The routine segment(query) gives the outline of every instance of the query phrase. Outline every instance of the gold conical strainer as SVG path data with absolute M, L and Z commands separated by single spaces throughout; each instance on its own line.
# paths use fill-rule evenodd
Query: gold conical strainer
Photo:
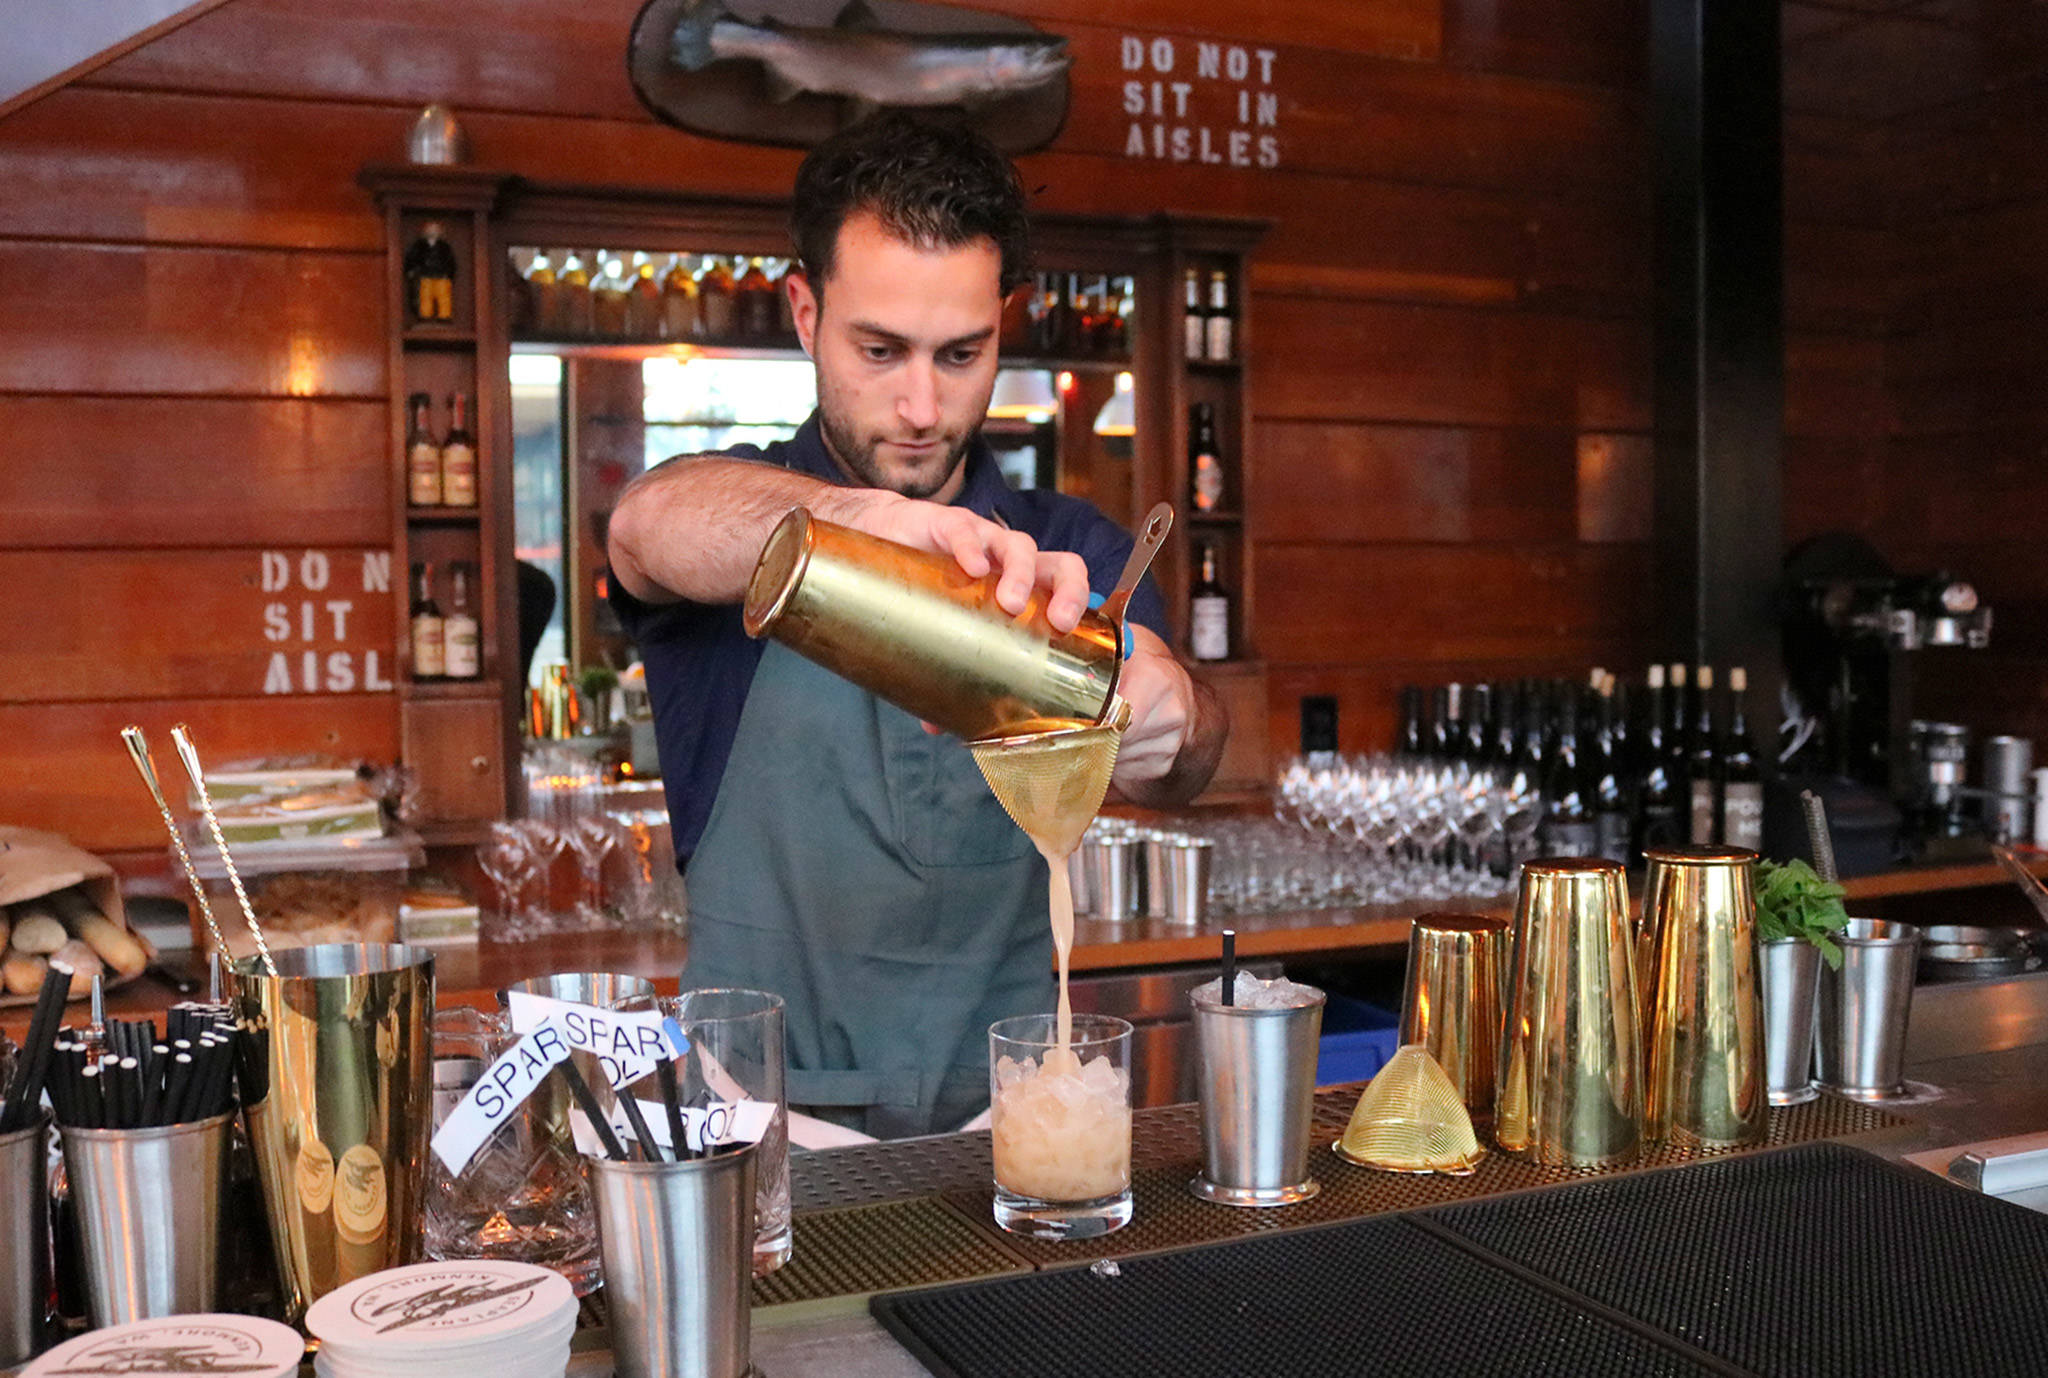
M 985 739 L 967 743 L 991 791 L 1012 818 L 1048 858 L 1066 858 L 1078 848 L 1087 827 L 1099 811 L 1107 793 L 1122 734 L 1130 719 L 1129 705 L 1117 699 L 1101 724 L 1052 724 L 1045 730 Z
M 1419 1043 L 1402 1046 L 1363 1091 L 1344 1134 L 1332 1147 L 1338 1155 L 1360 1166 L 1407 1173 L 1472 1174 L 1483 1153 L 1460 1093 L 1443 1068 Z

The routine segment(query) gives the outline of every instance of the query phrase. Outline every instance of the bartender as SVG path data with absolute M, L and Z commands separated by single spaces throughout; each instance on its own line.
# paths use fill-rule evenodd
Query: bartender
M 609 523 L 613 599 L 646 664 L 676 850 L 687 869 L 692 923 L 686 986 L 745 986 L 777 991 L 787 1002 L 788 1095 L 794 1105 L 882 1138 L 952 1130 L 987 1103 L 986 1027 L 997 1019 L 1052 1007 L 1045 863 L 991 795 L 966 746 L 776 643 L 746 637 L 738 604 L 769 531 L 793 507 L 876 536 L 954 557 L 970 577 L 998 573 L 997 603 L 1014 614 L 1043 586 L 1053 627 L 1071 630 L 1094 594 L 1108 592 L 1131 548 L 1132 537 L 1084 501 L 1045 491 L 1011 492 L 979 433 L 995 380 L 1002 301 L 1028 273 L 1028 223 L 1016 170 L 988 141 L 962 127 L 888 114 L 854 126 L 814 149 L 797 174 L 791 226 L 799 265 L 786 278 L 799 337 L 816 370 L 818 408 L 789 442 L 668 460 L 629 487 Z M 1189 800 L 1212 776 L 1227 727 L 1214 693 L 1195 683 L 1166 646 L 1163 601 L 1148 579 L 1131 603 L 1133 646 L 1117 686 L 1134 711 L 1111 783 L 1124 799 L 1162 808 Z

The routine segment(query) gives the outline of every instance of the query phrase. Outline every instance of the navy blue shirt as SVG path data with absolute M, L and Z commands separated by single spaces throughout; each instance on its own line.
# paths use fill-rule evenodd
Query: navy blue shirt
M 682 865 L 695 850 L 710 815 L 764 643 L 745 635 L 740 606 L 681 602 L 656 606 L 636 599 L 615 578 L 608 581 L 611 602 L 638 648 L 645 666 L 675 853 Z M 1092 590 L 1107 596 L 1133 546 L 1133 537 L 1085 501 L 1046 490 L 1010 490 L 984 441 L 977 435 L 966 454 L 964 486 L 953 503 L 1031 536 L 1042 549 L 1079 553 L 1087 564 Z M 723 453 L 728 457 L 769 463 L 842 486 L 853 486 L 827 452 L 815 412 L 790 440 L 765 447 L 741 446 Z M 1168 638 L 1162 597 L 1148 574 L 1131 600 L 1130 620 Z

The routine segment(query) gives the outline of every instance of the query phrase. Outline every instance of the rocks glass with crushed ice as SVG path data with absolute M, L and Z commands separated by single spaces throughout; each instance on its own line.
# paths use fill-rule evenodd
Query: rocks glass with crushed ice
M 1131 1220 L 1131 1023 L 1112 1016 L 1074 1014 L 1070 1042 L 1064 1049 L 1058 1045 L 1055 1015 L 1023 1015 L 994 1023 L 990 1030 L 990 1081 L 994 1176 L 994 1220 L 1006 1230 L 1044 1239 L 1078 1239 L 1104 1235 Z

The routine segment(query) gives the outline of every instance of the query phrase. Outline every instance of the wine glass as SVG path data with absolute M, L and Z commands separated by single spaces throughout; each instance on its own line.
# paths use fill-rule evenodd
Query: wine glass
M 575 912 L 587 927 L 601 926 L 606 917 L 603 888 L 603 870 L 606 857 L 620 844 L 620 825 L 607 814 L 591 813 L 576 818 L 565 832 L 567 843 L 576 856 L 583 884 L 583 894 Z
M 490 824 L 487 838 L 478 851 L 478 864 L 491 882 L 497 899 L 499 937 L 512 941 L 527 935 L 521 895 L 530 879 L 537 860 L 531 840 L 519 822 L 501 820 Z

